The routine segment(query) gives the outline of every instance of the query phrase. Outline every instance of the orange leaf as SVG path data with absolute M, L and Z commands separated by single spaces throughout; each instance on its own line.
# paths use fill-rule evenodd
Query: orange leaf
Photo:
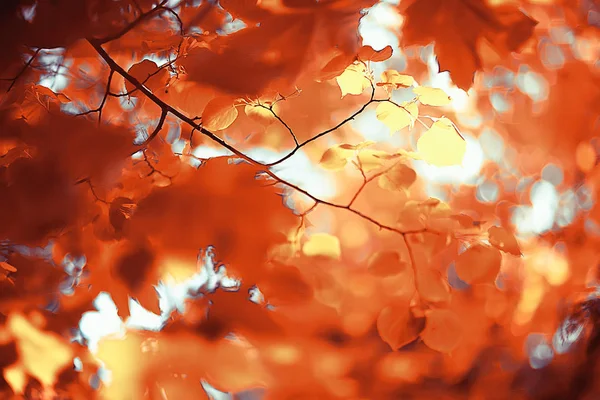
M 384 61 L 388 59 L 392 56 L 393 50 L 391 46 L 389 45 L 380 50 L 374 50 L 372 46 L 367 45 L 360 48 L 358 52 L 358 59 L 365 61 L 370 61 L 379 62 Z
M 425 267 L 423 268 L 417 268 L 416 277 L 416 287 L 422 299 L 434 303 L 442 303 L 447 302 L 450 298 L 450 294 L 448 285 L 440 272 L 431 268 Z
M 516 239 L 513 234 L 512 234 L 504 228 L 495 226 L 493 226 L 488 229 L 489 240 L 492 245 L 502 251 L 518 256 L 522 255 L 519 245 Z
M 324 81 L 332 79 L 337 77 L 343 73 L 349 65 L 354 62 L 354 57 L 346 54 L 342 54 L 329 61 L 323 68 L 320 73 L 318 81 Z
M 502 255 L 497 249 L 481 244 L 475 244 L 457 257 L 455 264 L 456 272 L 461 279 L 469 284 L 473 283 L 492 282 L 494 281 L 501 267 Z
M 398 274 L 407 268 L 407 263 L 401 260 L 399 253 L 389 250 L 376 252 L 369 260 L 368 267 L 369 272 L 378 276 L 389 276 Z
M 409 167 L 401 163 L 395 165 L 378 179 L 378 183 L 381 188 L 392 191 L 397 191 L 409 188 L 416 180 L 417 176 L 415 171 Z
M 169 72 L 165 69 L 160 69 L 156 63 L 150 60 L 146 59 L 133 65 L 128 71 L 129 74 L 141 83 L 147 88 L 153 91 L 163 88 L 166 84 L 169 77 Z M 136 87 L 131 83 L 125 79 L 125 87 L 128 93 L 134 91 Z M 131 96 L 136 96 L 140 93 L 134 92 Z
M 472 85 L 476 71 L 481 70 L 485 60 L 478 50 L 478 43 L 486 38 L 495 52 L 502 56 L 507 56 L 512 52 L 517 51 L 531 36 L 537 22 L 526 15 L 515 5 L 502 5 L 492 6 L 482 0 L 410 0 L 401 2 L 401 12 L 405 17 L 402 32 L 402 46 L 425 45 L 435 42 L 435 53 L 439 63 L 440 71 L 449 71 L 453 82 L 459 87 L 466 90 Z
M 423 329 L 425 320 L 422 318 L 416 318 L 413 314 L 409 305 L 409 301 L 399 301 L 382 309 L 377 319 L 377 327 L 380 337 L 395 351 L 413 341 L 417 338 Z
M 425 328 L 421 334 L 421 338 L 427 346 L 434 350 L 445 353 L 449 353 L 457 347 L 462 337 L 462 330 L 461 322 L 457 315 L 449 310 L 435 309 L 427 312 Z
M 228 128 L 236 119 L 239 113 L 233 104 L 233 100 L 229 97 L 217 97 L 210 101 L 205 108 L 202 114 L 202 125 L 209 130 L 222 130 Z
M 273 123 L 276 119 L 274 115 L 270 110 L 264 107 L 269 107 L 269 105 L 261 106 L 263 105 L 257 105 L 247 104 L 244 109 L 245 114 L 251 119 L 259 123 L 264 126 L 268 126 Z

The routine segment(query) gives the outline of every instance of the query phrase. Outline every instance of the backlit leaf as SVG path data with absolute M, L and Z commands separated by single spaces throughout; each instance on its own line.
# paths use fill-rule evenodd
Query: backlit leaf
M 150 90 L 155 91 L 166 86 L 166 84 L 169 78 L 169 72 L 165 69 L 159 69 L 158 65 L 153 61 L 146 59 L 133 65 L 128 71 L 129 74 Z M 135 91 L 135 86 L 127 80 L 125 80 L 125 86 L 127 93 Z M 131 96 L 139 96 L 143 94 L 138 92 L 134 92 Z
M 366 72 L 366 68 L 364 64 L 360 63 L 354 63 L 346 68 L 342 74 L 336 77 L 336 80 L 340 88 L 342 96 L 343 97 L 348 94 L 359 95 L 363 93 L 364 89 L 370 86 L 370 83 L 365 74 Z
M 384 151 L 369 149 L 365 149 L 360 152 L 358 156 L 360 160 L 361 167 L 364 172 L 369 172 L 376 169 L 380 168 L 385 163 L 388 153 Z
M 355 58 L 352 56 L 346 54 L 342 54 L 337 56 L 327 63 L 325 67 L 321 71 L 319 77 L 319 81 L 324 81 L 335 78 L 341 75 L 346 69 L 350 65 L 354 62 Z
M 501 1 L 488 2 L 476 0 L 413 0 L 400 3 L 400 12 L 405 18 L 402 28 L 402 46 L 420 45 L 425 46 L 435 42 L 434 50 L 439 64 L 440 72 L 449 71 L 453 82 L 460 88 L 467 90 L 472 86 L 475 72 L 483 68 L 486 57 L 479 48 L 482 41 L 487 41 L 499 56 L 509 58 L 511 52 L 518 51 L 531 36 L 537 22 L 520 10 L 520 3 L 505 4 Z
M 467 283 L 493 283 L 500 270 L 502 259 L 501 252 L 492 247 L 481 244 L 475 244 L 459 255 L 455 262 L 455 268 L 460 279 Z
M 451 99 L 442 89 L 429 87 L 423 87 L 421 86 L 413 88 L 413 92 L 418 95 L 418 99 L 423 105 L 438 106 L 443 106 L 447 105 L 451 103 Z
M 223 130 L 230 126 L 236 119 L 238 115 L 237 109 L 233 104 L 233 100 L 228 97 L 217 97 L 210 101 L 205 108 L 202 114 L 202 125 L 209 130 Z
M 463 335 L 463 331 L 459 317 L 450 310 L 438 309 L 434 309 L 426 312 L 426 322 L 425 327 L 420 336 L 424 343 L 431 349 L 444 353 L 449 353 L 457 347 L 461 340 Z
M 493 226 L 488 229 L 489 240 L 492 245 L 502 251 L 518 256 L 522 255 L 519 245 L 514 235 L 504 228 L 496 226 Z
M 413 127 L 415 121 L 418 116 L 418 107 L 416 103 L 410 102 L 406 102 L 399 105 L 389 102 L 382 102 L 377 106 L 376 113 L 377 119 L 379 120 L 389 127 L 391 132 L 393 133 L 408 127 Z
M 354 153 L 353 149 L 346 149 L 341 146 L 334 146 L 324 152 L 319 163 L 323 168 L 330 170 L 339 170 L 344 168 L 347 164 L 348 160 Z
M 304 254 L 308 256 L 322 256 L 335 259 L 339 259 L 341 256 L 341 249 L 339 239 L 335 236 L 325 233 L 317 233 L 310 236 L 307 242 L 305 242 L 302 249 Z
M 245 106 L 244 111 L 248 117 L 264 126 L 268 126 L 273 123 L 276 119 L 274 115 L 270 110 L 266 108 L 268 105 L 263 106 L 259 105 L 253 105 L 249 104 Z
M 407 262 L 402 261 L 398 252 L 389 250 L 381 251 L 374 254 L 369 258 L 368 267 L 369 272 L 378 276 L 389 276 L 398 274 L 405 270 L 408 266 Z
M 444 166 L 461 165 L 466 149 L 466 141 L 459 135 L 451 121 L 446 118 L 441 118 L 434 122 L 430 128 L 419 139 L 417 143 L 417 148 L 421 158 L 430 164 L 438 166 Z
M 416 180 L 417 176 L 414 170 L 402 163 L 399 163 L 395 165 L 383 175 L 379 177 L 378 182 L 379 186 L 384 189 L 393 191 L 397 191 L 409 188 Z
M 374 50 L 372 46 L 367 45 L 360 48 L 358 54 L 358 59 L 365 61 L 370 61 L 379 62 L 384 61 L 388 59 L 392 56 L 393 51 L 392 46 L 389 45 L 380 50 Z
M 377 319 L 377 329 L 382 340 L 386 342 L 394 352 L 395 351 L 418 338 L 424 326 L 424 318 L 415 318 L 409 306 L 409 301 L 398 301 L 381 310 Z
M 376 83 L 379 86 L 390 86 L 396 89 L 409 87 L 413 85 L 415 81 L 413 77 L 409 75 L 400 74 L 397 70 L 385 70 L 381 75 L 381 82 Z

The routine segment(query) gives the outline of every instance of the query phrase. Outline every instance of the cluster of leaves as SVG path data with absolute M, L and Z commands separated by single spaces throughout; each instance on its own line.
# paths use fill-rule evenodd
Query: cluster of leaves
M 12 0 L 0 4 L 1 88 L 0 108 L 0 394 L 4 398 L 133 399 L 144 398 L 212 398 L 214 390 L 269 399 L 445 398 L 576 398 L 600 394 L 591 372 L 598 368 L 597 302 L 572 295 L 585 291 L 590 276 L 600 279 L 598 243 L 588 227 L 599 217 L 596 205 L 566 226 L 525 242 L 516 239 L 508 210 L 524 201 L 521 189 L 505 189 L 495 204 L 478 203 L 470 186 L 456 190 L 448 202 L 426 196 L 416 163 L 443 168 L 462 164 L 468 145 L 448 91 L 427 84 L 422 60 L 410 59 L 406 71 L 388 64 L 398 50 L 361 45 L 357 27 L 374 0 L 191 1 L 119 0 Z M 566 169 L 565 184 L 598 190 L 597 150 L 593 141 L 600 87 L 594 56 L 598 56 L 598 31 L 589 15 L 600 13 L 596 1 L 405 0 L 387 10 L 403 19 L 400 35 L 401 47 L 433 45 L 440 71 L 448 71 L 456 87 L 467 90 L 481 112 L 518 152 L 528 153 L 516 166 L 524 174 L 536 175 L 551 157 Z M 525 95 L 511 94 L 516 105 L 510 119 L 495 114 L 485 95 L 488 88 L 479 77 L 517 68 L 528 64 L 555 83 L 544 109 L 535 114 Z M 127 319 L 137 303 L 155 314 L 161 325 L 153 330 L 127 328 L 127 335 L 103 338 L 96 348 L 82 321 L 94 320 L 94 298 L 107 291 L 117 306 L 116 320 Z M 529 333 L 554 334 L 563 319 L 587 335 L 587 342 L 540 371 L 523 348 Z M 572 28 L 574 40 L 589 43 L 557 72 L 541 66 L 542 40 L 559 26 Z M 303 156 L 338 186 L 335 196 L 320 195 L 286 173 L 286 165 Z M 372 111 L 376 121 L 409 143 L 401 147 L 366 140 L 350 123 Z M 498 165 L 487 165 L 483 178 L 496 179 L 503 173 Z M 555 311 L 565 306 L 564 297 L 576 308 L 564 318 Z M 531 153 L 531 143 L 548 152 L 542 156 Z M 182 295 L 173 301 L 169 290 Z M 587 89 L 575 88 L 581 79 Z

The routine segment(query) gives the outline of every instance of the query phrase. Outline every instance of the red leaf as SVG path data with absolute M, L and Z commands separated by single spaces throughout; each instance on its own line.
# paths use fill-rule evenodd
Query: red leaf
M 360 48 L 358 52 L 358 59 L 365 61 L 370 61 L 379 62 L 384 61 L 388 59 L 392 56 L 393 50 L 391 46 L 389 45 L 380 50 L 374 50 L 372 46 L 367 45 Z

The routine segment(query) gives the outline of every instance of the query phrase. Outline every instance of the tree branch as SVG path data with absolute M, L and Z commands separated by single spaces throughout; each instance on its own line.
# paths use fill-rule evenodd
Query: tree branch
M 265 164 L 266 166 L 271 167 L 279 164 L 285 161 L 290 158 L 299 150 L 303 147 L 312 142 L 340 128 L 347 123 L 353 120 L 367 108 L 371 103 L 378 102 L 374 99 L 375 93 L 375 86 L 371 83 L 372 90 L 370 98 L 361 108 L 351 115 L 333 127 L 326 130 L 296 145 L 296 147 L 285 156 L 276 161 L 271 163 Z
M 404 231 L 379 221 L 352 207 L 352 203 L 345 205 L 333 203 L 317 197 L 296 185 L 277 176 L 269 167 L 279 164 L 289 158 L 303 146 L 337 129 L 358 115 L 370 104 L 374 102 L 375 87 L 373 86 L 370 100 L 357 111 L 349 117 L 335 126 L 300 144 L 289 154 L 275 163 L 265 164 L 253 159 L 242 152 L 196 122 L 196 118 L 191 118 L 166 103 L 154 94 L 135 78 L 129 74 L 118 64 L 114 61 L 102 47 L 102 43 L 94 39 L 87 39 L 90 43 L 113 71 L 121 75 L 161 109 L 161 118 L 153 133 L 139 147 L 145 147 L 158 133 L 163 124 L 167 114 L 171 114 L 187 124 L 197 131 L 228 150 L 236 156 L 257 167 L 265 168 L 262 172 L 275 181 L 315 201 L 315 205 L 309 209 L 313 210 L 319 204 L 347 211 L 375 225 L 381 230 L 385 230 L 399 234 L 403 236 L 416 233 L 430 232 L 436 234 L 440 234 L 427 228 L 408 231 Z
M 8 79 L 6 79 L 12 81 L 10 85 L 7 90 L 7 94 L 13 88 L 17 81 L 26 71 L 31 65 L 38 55 L 42 49 L 38 48 L 31 57 L 21 69 L 14 78 Z
M 141 13 L 140 16 L 126 26 L 126 27 L 112 35 L 102 38 L 92 39 L 99 44 L 103 44 L 119 39 L 137 26 L 142 22 L 150 18 L 157 12 L 165 9 L 164 5 L 169 1 L 167 0 L 162 0 L 157 6 L 150 10 L 144 13 Z

